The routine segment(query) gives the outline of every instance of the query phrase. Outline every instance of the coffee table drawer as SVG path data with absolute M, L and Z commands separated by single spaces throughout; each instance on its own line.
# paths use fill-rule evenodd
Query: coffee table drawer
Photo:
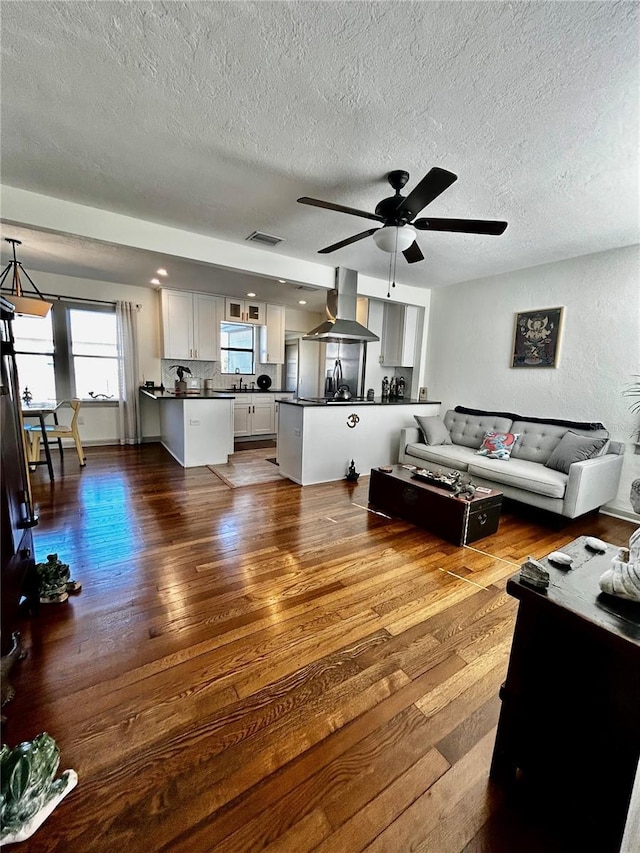
M 467 523 L 466 535 L 462 544 L 467 544 L 475 541 L 497 532 L 499 526 L 502 498 L 500 497 L 490 497 L 479 505 L 477 502 L 471 505 Z

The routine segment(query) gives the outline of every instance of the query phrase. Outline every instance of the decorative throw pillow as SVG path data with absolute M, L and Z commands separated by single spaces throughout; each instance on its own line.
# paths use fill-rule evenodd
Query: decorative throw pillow
M 506 433 L 486 432 L 480 449 L 476 451 L 477 455 L 483 456 L 493 459 L 509 460 L 511 453 L 520 434 Z
M 435 416 L 431 417 L 415 416 L 414 417 L 423 435 L 426 445 L 435 445 L 452 444 L 451 436 L 444 423 L 440 418 Z
M 544 465 L 568 475 L 570 465 L 596 456 L 608 441 L 607 438 L 594 439 L 579 435 L 569 430 L 564 435 Z

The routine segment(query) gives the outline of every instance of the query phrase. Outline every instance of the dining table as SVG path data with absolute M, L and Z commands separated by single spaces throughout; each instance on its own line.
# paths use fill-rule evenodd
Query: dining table
M 21 409 L 23 421 L 28 418 L 38 419 L 45 456 L 44 460 L 28 458 L 28 463 L 29 467 L 46 464 L 48 469 L 49 475 L 52 481 L 55 479 L 52 462 L 49 443 L 47 439 L 45 419 L 52 415 L 55 424 L 58 425 L 57 411 L 64 401 L 49 400 L 40 402 L 31 401 L 27 403 L 22 403 Z

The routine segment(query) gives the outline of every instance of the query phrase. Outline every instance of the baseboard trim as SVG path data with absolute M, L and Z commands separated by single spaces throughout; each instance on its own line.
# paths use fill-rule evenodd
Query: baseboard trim
M 640 516 L 631 511 L 621 509 L 601 508 L 599 513 L 612 517 L 638 524 L 640 524 Z

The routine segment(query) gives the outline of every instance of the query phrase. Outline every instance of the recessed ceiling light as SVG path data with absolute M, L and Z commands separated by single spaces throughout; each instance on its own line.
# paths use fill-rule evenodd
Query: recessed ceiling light
M 257 295 L 253 292 L 248 292 L 246 295 L 248 297 L 253 298 Z
M 160 280 L 157 278 L 152 278 L 149 282 L 155 285 L 159 285 L 160 284 Z
M 302 305 L 306 305 L 307 303 L 307 301 L 305 300 L 298 300 L 298 304 Z
M 167 270 L 163 268 L 161 268 L 157 270 L 157 274 L 161 276 L 167 276 L 168 274 Z
M 283 284 L 286 283 L 286 280 L 282 279 L 278 279 L 278 282 Z

